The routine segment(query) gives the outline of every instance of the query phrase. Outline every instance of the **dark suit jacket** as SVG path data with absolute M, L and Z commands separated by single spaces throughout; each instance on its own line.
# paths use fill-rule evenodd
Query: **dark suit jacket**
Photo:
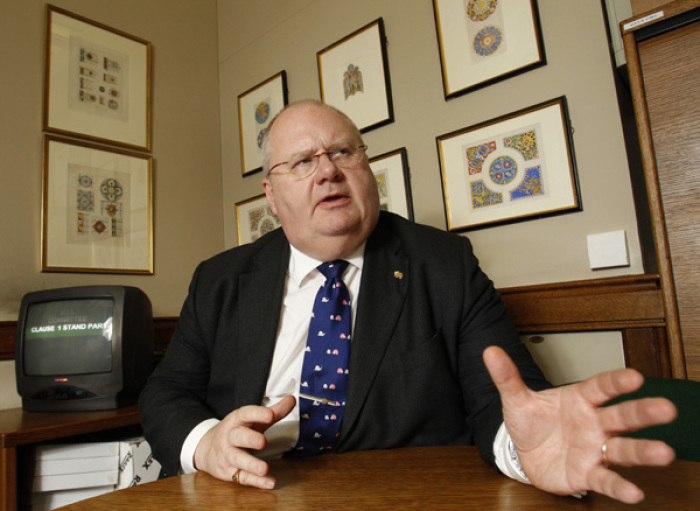
M 482 360 L 483 349 L 492 344 L 503 346 L 515 360 L 529 386 L 540 389 L 548 385 L 518 338 L 499 295 L 481 269 L 466 238 L 409 222 L 395 215 L 383 212 L 376 228 L 368 239 L 352 344 L 346 410 L 336 451 L 424 445 L 477 444 L 483 457 L 493 464 L 492 444 L 502 417 L 499 397 Z M 197 268 L 175 333 L 162 362 L 157 367 L 140 399 L 140 409 L 145 435 L 156 457 L 170 476 L 177 472 L 181 447 L 187 435 L 199 422 L 212 417 L 221 418 L 240 406 L 261 403 L 274 350 L 290 248 L 281 228 L 250 244 L 238 247 L 207 260 Z

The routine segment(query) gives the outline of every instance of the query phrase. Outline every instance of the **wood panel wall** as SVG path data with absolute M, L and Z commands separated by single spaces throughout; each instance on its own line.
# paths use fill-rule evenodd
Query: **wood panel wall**
M 508 288 L 499 289 L 520 334 L 611 330 L 621 331 L 627 366 L 636 368 L 647 376 L 671 376 L 665 329 L 664 307 L 658 275 L 651 274 Z M 157 354 L 165 350 L 177 322 L 177 317 L 157 317 L 155 321 L 155 346 Z M 16 322 L 0 322 L 0 360 L 10 360 L 14 358 Z
M 700 296 L 697 291 L 700 284 L 700 223 L 700 173 L 696 170 L 700 159 L 700 41 L 700 0 L 677 0 L 663 6 L 653 17 L 643 16 L 622 22 L 623 39 L 640 142 L 666 314 L 669 348 L 674 376 L 700 381 Z

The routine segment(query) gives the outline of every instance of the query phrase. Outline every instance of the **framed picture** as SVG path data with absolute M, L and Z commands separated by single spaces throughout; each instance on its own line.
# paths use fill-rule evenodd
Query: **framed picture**
M 526 109 L 451 133 L 437 137 L 437 145 L 439 156 L 447 224 L 451 232 L 581 210 L 580 197 L 566 101 L 564 96 Z
M 286 72 L 282 71 L 238 96 L 239 133 L 241 149 L 242 175 L 245 176 L 262 170 L 262 142 L 272 118 L 287 105 L 288 99 Z
M 151 151 L 151 43 L 53 6 L 49 5 L 47 19 L 43 130 L 116 144 L 125 147 Z
M 238 244 L 240 245 L 252 242 L 281 226 L 279 218 L 272 212 L 266 199 L 265 193 L 261 195 L 236 203 L 237 228 L 238 232 Z
M 318 52 L 317 57 L 320 85 L 321 97 L 324 102 L 337 108 L 347 114 L 363 133 L 387 124 L 393 122 L 393 108 L 383 19 L 379 18 L 348 36 Z
M 413 221 L 413 210 L 409 168 L 407 162 L 406 148 L 402 147 L 393 151 L 372 158 L 368 161 L 376 179 L 380 198 L 380 208 L 400 215 Z
M 434 12 L 439 45 L 445 98 L 449 99 L 537 67 L 546 63 L 538 16 L 536 0 L 433 0 Z
M 141 153 L 45 136 L 43 147 L 42 218 L 42 272 L 79 272 L 153 274 L 152 156 Z

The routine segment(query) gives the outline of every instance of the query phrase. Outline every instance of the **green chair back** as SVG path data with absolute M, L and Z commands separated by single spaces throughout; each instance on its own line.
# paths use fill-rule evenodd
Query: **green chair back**
M 611 401 L 610 405 L 627 400 L 649 397 L 665 397 L 676 405 L 678 412 L 677 419 L 670 424 L 650 427 L 636 432 L 623 435 L 635 438 L 644 438 L 664 441 L 675 450 L 677 459 L 700 461 L 700 382 L 679 379 L 646 377 L 642 387 L 637 391 Z

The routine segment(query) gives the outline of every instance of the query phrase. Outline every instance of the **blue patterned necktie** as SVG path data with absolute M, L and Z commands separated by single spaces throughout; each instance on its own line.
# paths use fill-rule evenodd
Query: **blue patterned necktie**
M 317 268 L 326 278 L 325 284 L 319 288 L 314 304 L 309 330 L 301 377 L 299 406 L 300 410 L 300 420 L 299 439 L 295 447 L 288 454 L 292 456 L 308 456 L 332 450 L 338 437 L 343 416 L 347 384 L 350 343 L 351 317 L 350 295 L 341 278 L 349 262 L 341 260 L 322 264 Z

